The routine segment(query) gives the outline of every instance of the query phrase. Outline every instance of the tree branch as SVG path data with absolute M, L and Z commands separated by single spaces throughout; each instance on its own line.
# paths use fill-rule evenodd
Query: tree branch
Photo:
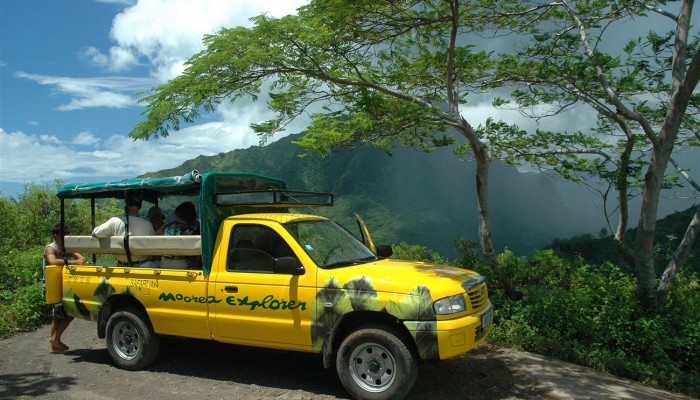
M 670 162 L 681 176 L 696 190 L 700 193 L 700 183 L 699 183 L 692 178 L 687 172 L 687 171 L 679 166 L 673 157 L 670 157 L 669 160 Z
M 598 79 L 607 96 L 616 108 L 616 110 L 624 116 L 639 123 L 652 144 L 658 147 L 658 139 L 653 128 L 644 116 L 639 113 L 633 111 L 623 104 L 608 81 L 602 68 L 596 65 L 595 68 Z M 567 0 L 562 0 L 561 4 L 564 6 L 569 14 L 574 20 L 579 30 L 579 35 L 584 48 L 585 54 L 591 59 L 594 55 L 584 24 L 569 5 Z
M 454 117 L 454 116 L 458 115 L 458 106 L 456 101 L 455 72 L 454 61 L 457 32 L 459 27 L 458 14 L 459 0 L 452 0 L 450 3 L 450 9 L 452 16 L 449 44 L 447 51 L 446 82 L 447 99 L 450 110 L 450 115 Z
M 672 279 L 676 274 L 678 269 L 686 260 L 697 236 L 700 231 L 700 205 L 696 205 L 693 216 L 688 226 L 679 246 L 675 252 L 673 257 L 665 269 L 658 287 L 657 290 L 657 296 L 661 302 L 663 301 L 667 295 L 670 288 Z
M 677 17 L 674 15 L 668 12 L 657 7 L 655 7 L 651 5 L 645 5 L 645 8 L 660 15 L 664 16 L 671 19 L 673 21 L 677 23 L 678 21 Z

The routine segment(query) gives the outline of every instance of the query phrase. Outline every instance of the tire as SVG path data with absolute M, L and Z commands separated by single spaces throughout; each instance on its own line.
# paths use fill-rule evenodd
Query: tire
M 368 326 L 355 330 L 343 340 L 338 351 L 336 362 L 337 373 L 344 387 L 353 398 L 358 399 L 378 400 L 399 399 L 404 398 L 414 385 L 417 375 L 417 357 L 404 337 L 396 330 L 388 326 Z
M 119 368 L 127 370 L 137 370 L 145 368 L 154 362 L 158 355 L 160 346 L 160 338 L 154 331 L 148 318 L 144 312 L 135 308 L 127 308 L 116 312 L 110 316 L 106 326 L 106 346 L 109 354 Z

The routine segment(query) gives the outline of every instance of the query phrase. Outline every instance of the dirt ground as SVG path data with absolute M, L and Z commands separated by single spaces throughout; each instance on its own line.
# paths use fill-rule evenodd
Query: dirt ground
M 131 372 L 115 368 L 106 351 L 104 341 L 97 339 L 94 323 L 76 320 L 65 333 L 64 340 L 71 348 L 66 354 L 49 354 L 49 326 L 44 327 L 34 332 L 18 334 L 0 342 L 0 399 L 108 399 L 143 398 L 148 400 L 241 399 L 346 399 L 347 395 L 333 370 L 324 370 L 319 355 L 275 351 L 220 344 L 208 341 L 169 341 L 163 344 L 159 358 L 154 365 L 145 371 Z M 637 400 L 660 399 L 690 399 L 683 396 L 661 391 L 633 382 L 567 363 L 551 360 L 533 354 L 488 346 L 482 346 L 467 355 L 443 362 L 421 364 L 417 382 L 407 399 L 468 399 L 472 400 L 499 399 L 633 399 Z

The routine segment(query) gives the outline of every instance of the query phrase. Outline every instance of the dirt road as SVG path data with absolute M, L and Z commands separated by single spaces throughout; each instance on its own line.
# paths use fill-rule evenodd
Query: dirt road
M 66 354 L 58 355 L 48 353 L 49 326 L 30 333 L 22 333 L 0 342 L 0 399 L 38 398 L 43 399 L 144 399 L 148 400 L 243 399 L 343 399 L 348 398 L 333 370 L 324 370 L 320 359 L 317 355 L 249 348 L 206 341 L 166 341 L 156 363 L 146 371 L 130 372 L 115 368 L 105 349 L 104 340 L 97 340 L 94 323 L 75 320 L 64 336 L 64 340 L 71 348 Z M 484 346 L 465 356 L 439 363 L 421 364 L 417 383 L 407 399 L 468 399 L 472 400 L 501 399 L 633 399 L 638 400 L 661 399 L 689 399 L 588 369 L 526 353 Z

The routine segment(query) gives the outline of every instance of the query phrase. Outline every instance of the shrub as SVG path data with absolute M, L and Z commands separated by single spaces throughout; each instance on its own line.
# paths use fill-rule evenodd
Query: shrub
M 489 279 L 490 298 L 495 305 L 496 326 L 488 340 L 498 345 L 516 348 L 561 359 L 668 389 L 695 395 L 700 394 L 700 369 L 697 362 L 700 358 L 700 296 L 697 277 L 680 275 L 667 300 L 655 314 L 642 311 L 636 296 L 636 282 L 633 276 L 623 273 L 617 266 L 607 263 L 597 266 L 586 265 L 580 260 L 565 261 L 555 256 L 552 251 L 541 251 L 528 258 L 518 257 L 507 251 L 499 256 L 499 266 L 494 268 L 483 263 L 476 268 Z
M 25 331 L 33 329 L 49 321 L 51 317 L 51 308 L 45 303 L 41 286 L 42 272 L 43 247 L 34 246 L 31 250 L 25 251 L 10 249 L 0 255 L 0 337 L 6 337 L 18 331 Z
M 397 245 L 393 246 L 393 253 L 392 258 L 402 260 L 419 261 L 436 264 L 446 264 L 448 260 L 437 253 L 423 246 L 417 245 L 412 245 L 402 242 Z

